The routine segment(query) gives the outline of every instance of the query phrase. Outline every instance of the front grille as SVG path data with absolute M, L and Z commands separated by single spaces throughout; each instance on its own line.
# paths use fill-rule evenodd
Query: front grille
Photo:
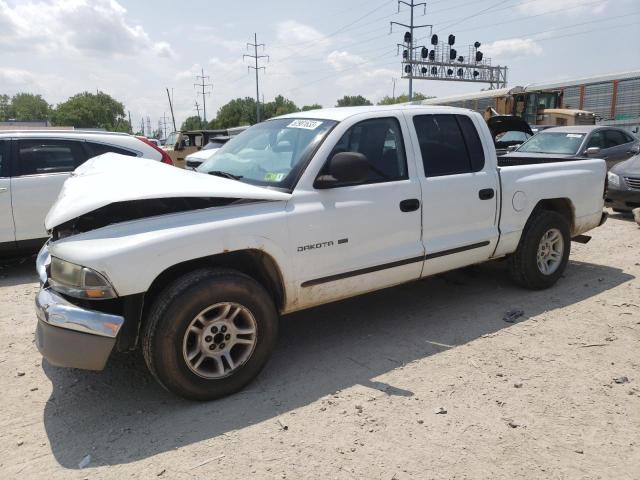
M 640 177 L 624 177 L 624 179 L 629 188 L 633 190 L 640 190 Z

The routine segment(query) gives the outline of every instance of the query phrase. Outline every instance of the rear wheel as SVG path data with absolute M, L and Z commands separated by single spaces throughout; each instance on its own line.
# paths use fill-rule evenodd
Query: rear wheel
M 264 288 L 250 277 L 232 270 L 203 269 L 189 273 L 170 284 L 157 298 L 150 310 L 144 329 L 142 343 L 146 362 L 154 377 L 167 389 L 183 397 L 196 400 L 209 400 L 233 393 L 241 389 L 255 377 L 264 366 L 275 345 L 277 334 L 278 316 L 272 300 Z
M 556 212 L 542 210 L 534 213 L 525 226 L 517 251 L 509 259 L 510 273 L 514 281 L 525 288 L 534 289 L 545 289 L 555 284 L 566 268 L 570 252 L 570 228 L 565 218 Z

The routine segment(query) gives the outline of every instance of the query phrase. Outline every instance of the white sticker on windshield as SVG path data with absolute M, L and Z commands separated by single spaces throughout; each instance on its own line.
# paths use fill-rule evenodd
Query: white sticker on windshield
M 298 128 L 311 130 L 315 129 L 323 123 L 322 121 L 308 120 L 302 120 L 298 119 L 291 122 L 286 128 Z
M 584 136 L 581 134 L 567 134 L 566 137 L 569 138 L 581 138 Z

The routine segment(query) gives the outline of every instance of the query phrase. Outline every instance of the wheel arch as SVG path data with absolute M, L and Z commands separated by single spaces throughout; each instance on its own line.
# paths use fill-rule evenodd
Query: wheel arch
M 129 336 L 119 347 L 120 350 L 134 349 L 138 344 L 141 330 L 153 302 L 166 286 L 178 278 L 192 271 L 203 268 L 227 268 L 236 270 L 249 276 L 262 285 L 273 299 L 277 310 L 282 311 L 286 302 L 286 292 L 282 271 L 273 257 L 261 249 L 243 249 L 245 250 L 230 251 L 181 262 L 165 269 L 154 279 L 149 288 L 142 296 L 142 301 L 136 315 L 131 315 L 127 320 L 137 324 L 134 330 L 137 334 Z
M 568 198 L 552 198 L 550 199 L 543 199 L 538 202 L 530 214 L 529 219 L 531 219 L 535 214 L 541 210 L 552 211 L 561 215 L 568 223 L 571 232 L 573 232 L 575 227 L 575 208 L 572 201 Z

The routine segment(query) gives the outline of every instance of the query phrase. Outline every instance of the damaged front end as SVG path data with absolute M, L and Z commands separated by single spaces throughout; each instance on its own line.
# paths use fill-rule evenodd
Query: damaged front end
M 172 197 L 174 198 L 159 198 L 121 201 L 112 203 L 81 215 L 52 228 L 51 235 L 53 241 L 100 228 L 113 224 L 157 216 L 191 211 L 209 208 L 227 206 L 238 203 L 247 203 L 245 199 L 229 198 Z

